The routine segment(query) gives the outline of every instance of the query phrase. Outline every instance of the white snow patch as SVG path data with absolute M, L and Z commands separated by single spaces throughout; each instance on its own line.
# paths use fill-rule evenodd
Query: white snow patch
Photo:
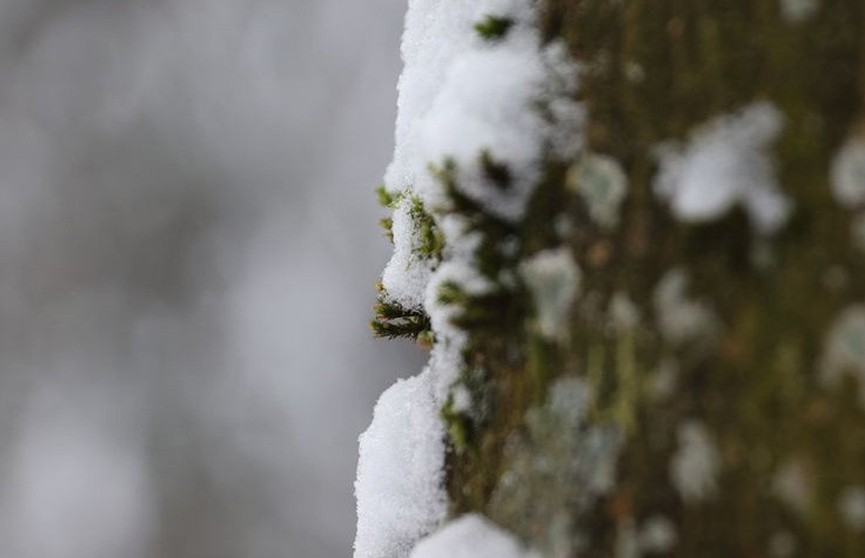
M 567 331 L 567 319 L 573 303 L 580 290 L 581 272 L 568 248 L 564 248 L 550 249 L 539 252 L 523 262 L 520 266 L 520 273 L 531 293 L 535 306 L 537 325 L 541 334 L 550 339 L 562 340 Z
M 372 425 L 360 436 L 360 453 L 355 488 L 357 499 L 358 524 L 354 558 L 405 558 L 418 539 L 430 532 L 443 520 L 446 512 L 446 497 L 443 487 L 444 433 L 439 414 L 440 407 L 433 394 L 429 371 L 418 376 L 399 381 L 383 393 L 376 405 Z
M 678 432 L 678 448 L 670 463 L 670 474 L 672 483 L 686 502 L 702 500 L 712 496 L 718 491 L 718 477 L 721 466 L 721 460 L 720 455 L 709 433 L 699 421 L 690 421 L 680 425 Z
M 840 149 L 833 159 L 830 172 L 832 191 L 837 201 L 844 206 L 853 209 L 865 207 L 865 140 L 860 136 L 854 136 L 849 139 Z
M 432 273 L 435 262 L 430 259 L 421 258 L 416 255 L 419 241 L 417 226 L 411 215 L 412 200 L 410 195 L 405 195 L 392 213 L 392 230 L 394 241 L 394 252 L 382 275 L 382 283 L 389 299 L 408 309 L 422 309 L 424 290 Z
M 455 520 L 420 542 L 409 557 L 414 558 L 540 558 L 539 554 L 526 550 L 516 538 L 482 516 L 475 514 L 467 514 Z
M 454 324 L 453 320 L 460 312 L 462 306 L 442 304 L 439 299 L 442 285 L 449 283 L 455 284 L 469 295 L 481 295 L 491 288 L 490 282 L 481 276 L 474 268 L 461 258 L 455 258 L 444 262 L 434 273 L 427 287 L 425 304 L 436 339 L 430 355 L 429 368 L 433 378 L 433 389 L 434 395 L 440 405 L 445 403 L 451 390 L 458 382 L 463 364 L 462 350 L 467 340 L 467 334 Z M 451 242 L 448 247 L 461 246 L 465 244 L 473 244 L 469 238 L 464 238 L 458 242 Z
M 791 202 L 780 189 L 769 150 L 782 129 L 783 117 L 774 106 L 766 102 L 753 103 L 738 112 L 719 117 L 701 126 L 694 131 L 687 145 L 663 144 L 658 149 L 660 169 L 655 181 L 655 192 L 668 201 L 674 214 L 685 222 L 707 222 L 718 218 L 738 204 L 744 208 L 757 232 L 770 234 L 778 230 L 787 220 L 792 208 Z
M 548 147 L 563 156 L 575 153 L 584 144 L 581 132 L 586 111 L 569 97 L 577 87 L 577 67 L 560 44 L 542 47 L 536 24 L 535 3 L 529 0 L 485 0 L 477 2 L 458 0 L 410 0 L 402 46 L 404 69 L 400 79 L 394 156 L 385 176 L 385 187 L 392 192 L 408 191 L 419 196 L 429 211 L 445 204 L 443 189 L 429 169 L 431 165 L 441 165 L 447 159 L 454 161 L 457 184 L 468 195 L 481 202 L 491 212 L 512 221 L 520 218 L 539 175 L 542 152 Z M 383 282 L 391 299 L 412 307 L 420 306 L 430 274 L 429 263 L 411 258 L 412 245 L 416 243 L 417 230 L 399 223 L 394 215 L 395 252 Z M 488 16 L 510 19 L 513 23 L 504 37 L 491 41 L 482 39 L 472 26 Z M 485 150 L 495 163 L 506 165 L 512 180 L 505 190 L 486 179 L 479 158 Z M 548 120 L 537 107 L 538 101 L 547 104 L 552 121 Z

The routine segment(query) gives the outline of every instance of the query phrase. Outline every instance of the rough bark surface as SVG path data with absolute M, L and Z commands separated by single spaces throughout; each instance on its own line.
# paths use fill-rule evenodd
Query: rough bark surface
M 864 208 L 839 203 L 830 186 L 832 161 L 843 145 L 861 133 L 865 94 L 865 4 L 860 0 L 823 0 L 807 18 L 791 18 L 777 0 L 545 0 L 542 22 L 547 40 L 562 40 L 583 68 L 579 99 L 587 106 L 589 151 L 615 159 L 627 175 L 627 194 L 614 226 L 601 226 L 579 192 L 578 161 L 550 161 L 523 223 L 514 232 L 521 240 L 518 258 L 492 261 L 491 266 L 512 267 L 542 250 L 566 246 L 582 272 L 580 294 L 569 313 L 567 334 L 558 340 L 539 334 L 533 300 L 527 289 L 465 301 L 462 324 L 470 334 L 465 378 L 475 413 L 443 412 L 449 426 L 448 487 L 453 514 L 478 510 L 552 556 L 865 556 L 865 502 L 865 399 L 861 398 L 865 336 L 857 326 L 865 296 L 865 253 L 855 238 Z M 761 234 L 740 206 L 702 223 L 682 222 L 653 191 L 659 143 L 688 139 L 695 129 L 716 117 L 765 100 L 783 114 L 784 128 L 770 149 L 780 184 L 793 206 L 791 217 L 773 234 Z

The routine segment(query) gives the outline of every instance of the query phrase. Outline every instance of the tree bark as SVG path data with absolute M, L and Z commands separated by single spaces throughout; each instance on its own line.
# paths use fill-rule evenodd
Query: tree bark
M 463 380 L 472 398 L 472 412 L 442 411 L 448 427 L 447 487 L 453 514 L 479 511 L 551 556 L 865 556 L 865 199 L 839 193 L 838 173 L 865 178 L 841 153 L 865 142 L 865 4 L 860 0 L 543 0 L 541 24 L 546 41 L 562 41 L 582 67 L 578 99 L 587 108 L 587 148 L 575 160 L 550 160 L 516 233 L 521 245 L 518 259 L 493 262 L 524 278 L 519 289 L 487 296 L 466 296 L 459 322 L 469 334 Z M 763 228 L 745 202 L 733 201 L 717 215 L 696 219 L 684 217 L 658 191 L 662 145 L 693 145 L 738 118 L 747 127 L 751 106 L 770 106 L 780 115 L 781 129 L 765 147 L 781 192 L 789 204 L 789 217 Z M 552 336 L 543 331 L 539 287 L 534 287 L 524 262 L 564 247 L 580 272 L 579 293 L 568 307 L 565 330 Z M 620 170 L 627 186 L 622 203 L 594 199 L 586 192 L 595 186 L 590 170 L 616 182 Z M 453 204 L 468 216 L 478 210 Z M 714 179 L 740 180 L 735 174 Z

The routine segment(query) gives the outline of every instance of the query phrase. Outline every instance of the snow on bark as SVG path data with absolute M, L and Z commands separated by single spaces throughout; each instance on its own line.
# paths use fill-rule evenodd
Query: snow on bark
M 420 542 L 412 553 L 410 558 L 540 558 L 539 554 L 525 550 L 516 538 L 481 516 L 474 514 L 468 514 L 450 523 L 437 532 Z
M 688 222 L 707 222 L 721 217 L 736 205 L 742 205 L 757 232 L 770 234 L 778 230 L 787 220 L 793 207 L 779 186 L 769 149 L 778 137 L 783 125 L 782 115 L 773 105 L 764 102 L 751 104 L 738 112 L 719 117 L 697 128 L 686 146 L 664 144 L 658 149 L 660 168 L 655 183 L 656 193 L 668 201 L 672 211 L 679 219 Z
M 422 309 L 429 317 L 434 341 L 429 364 L 421 376 L 395 384 L 380 398 L 371 428 L 361 438 L 357 483 L 358 523 L 355 558 L 401 558 L 407 556 L 416 541 L 440 524 L 446 509 L 443 482 L 444 430 L 439 411 L 448 400 L 461 370 L 466 334 L 452 324 L 454 309 L 440 300 L 441 286 L 452 283 L 473 296 L 487 289 L 489 281 L 479 273 L 474 260 L 478 239 L 457 216 L 440 213 L 448 200 L 440 180 L 430 167 L 449 166 L 460 192 L 503 221 L 518 222 L 541 174 L 543 154 L 550 152 L 567 158 L 582 146 L 583 108 L 569 98 L 577 82 L 576 68 L 562 47 L 542 45 L 536 19 L 536 4 L 530 0 L 410 0 L 402 46 L 404 69 L 400 79 L 394 157 L 385 175 L 385 196 L 397 200 L 391 227 L 395 251 L 382 276 L 383 300 L 413 311 Z M 433 257 L 418 250 L 424 243 L 422 224 L 411 213 L 415 203 L 421 204 L 444 241 L 442 252 Z M 490 167 L 500 172 L 507 188 L 490 178 Z M 420 547 L 418 556 L 438 555 Z M 494 540 L 492 549 L 506 548 Z
M 376 406 L 371 427 L 360 437 L 360 454 L 355 488 L 358 502 L 358 525 L 354 557 L 359 558 L 396 558 L 406 556 L 417 539 L 429 532 L 443 519 L 446 511 L 446 498 L 442 486 L 444 448 L 442 423 L 439 418 L 439 407 L 432 393 L 429 372 L 399 381 L 383 393 Z

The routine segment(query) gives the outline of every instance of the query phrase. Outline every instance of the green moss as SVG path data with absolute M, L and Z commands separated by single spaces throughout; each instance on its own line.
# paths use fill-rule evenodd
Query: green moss
M 388 300 L 383 284 L 378 283 L 378 300 L 373 309 L 374 317 L 370 324 L 371 329 L 376 336 L 387 338 L 406 338 L 423 341 L 427 339 L 432 335 L 429 317 L 421 310 L 405 308 L 399 304 Z
M 485 40 L 497 40 L 503 38 L 514 24 L 513 19 L 506 17 L 500 17 L 492 15 L 486 15 L 481 21 L 477 22 L 474 26 L 475 31 Z

